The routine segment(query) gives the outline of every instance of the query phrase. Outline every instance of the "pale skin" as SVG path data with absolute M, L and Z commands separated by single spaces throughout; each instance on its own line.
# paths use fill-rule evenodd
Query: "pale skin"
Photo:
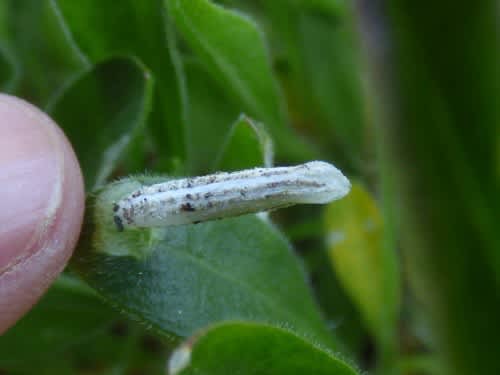
M 63 269 L 71 255 L 78 238 L 82 222 L 84 206 L 84 192 L 82 175 L 74 151 L 61 130 L 46 114 L 23 100 L 0 93 L 0 276 L 0 335 L 15 324 L 40 298 Z

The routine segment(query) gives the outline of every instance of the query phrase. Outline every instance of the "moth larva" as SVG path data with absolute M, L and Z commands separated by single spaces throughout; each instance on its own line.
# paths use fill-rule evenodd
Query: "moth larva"
M 115 224 L 119 230 L 129 227 L 159 227 L 192 223 L 275 209 L 301 203 L 321 204 L 342 198 L 350 191 L 350 184 L 347 178 L 333 165 L 320 161 L 314 161 L 290 167 L 258 168 L 228 173 L 219 173 L 198 177 L 178 179 L 143 187 L 114 203 L 113 207 Z

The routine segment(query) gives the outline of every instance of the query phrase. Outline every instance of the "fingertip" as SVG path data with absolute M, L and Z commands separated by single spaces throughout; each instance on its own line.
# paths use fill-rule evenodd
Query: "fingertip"
M 9 327 L 36 302 L 62 270 L 70 257 L 79 235 L 84 209 L 84 198 L 83 181 L 78 162 L 70 144 L 59 127 L 45 114 L 27 102 L 11 96 L 0 94 L 0 186 L 0 198 L 3 202 L 0 212 L 0 334 Z

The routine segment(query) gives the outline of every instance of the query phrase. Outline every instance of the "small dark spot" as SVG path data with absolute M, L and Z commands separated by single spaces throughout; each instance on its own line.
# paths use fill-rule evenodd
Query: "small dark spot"
M 116 225 L 119 232 L 122 232 L 124 229 L 123 223 L 121 218 L 119 216 L 115 215 L 114 214 L 114 219 L 115 225 Z
M 279 183 L 277 182 L 271 182 L 267 184 L 267 187 L 270 188 L 275 188 L 279 186 Z
M 193 181 L 189 180 L 187 182 L 187 187 L 190 188 L 192 187 L 192 182 Z
M 142 193 L 142 191 L 136 191 L 136 192 L 132 194 L 132 198 L 135 198 L 141 195 Z
M 192 195 L 190 194 L 186 194 L 185 198 L 186 196 L 186 199 L 193 199 Z
M 120 206 L 116 203 L 114 203 L 113 206 L 113 212 L 117 212 L 119 210 Z
M 110 327 L 110 331 L 111 335 L 118 337 L 126 337 L 129 333 L 129 327 L 127 323 L 123 321 L 119 321 L 115 323 Z
M 130 224 L 131 224 L 133 220 L 132 219 L 133 215 L 134 217 L 135 207 L 133 206 L 131 206 L 130 211 L 129 210 L 127 217 L 126 215 L 127 223 Z
M 246 192 L 244 190 L 240 190 L 240 195 L 244 197 L 246 196 Z
M 193 224 L 198 224 L 202 222 L 198 220 L 199 221 L 194 221 Z
M 207 208 L 212 208 L 213 206 L 213 202 L 208 202 L 207 204 Z
M 204 198 L 208 199 L 209 198 L 213 196 L 213 193 L 209 192 L 208 192 L 204 194 Z
M 184 211 L 191 212 L 195 211 L 195 208 L 189 203 L 185 203 L 181 205 L 181 210 Z
M 141 338 L 141 345 L 143 350 L 148 353 L 153 354 L 163 354 L 165 348 L 162 342 L 157 338 L 153 336 L 147 335 Z M 141 372 L 136 373 L 139 374 L 143 372 Z

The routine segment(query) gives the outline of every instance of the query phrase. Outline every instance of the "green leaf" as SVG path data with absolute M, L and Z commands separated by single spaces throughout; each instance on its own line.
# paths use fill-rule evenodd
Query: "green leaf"
M 156 338 L 146 333 L 144 329 L 119 317 L 117 313 L 103 302 L 94 291 L 74 276 L 63 274 L 35 307 L 4 335 L 0 337 L 0 371 L 10 374 L 24 375 L 39 374 L 78 374 L 94 369 L 108 373 L 123 373 L 134 370 L 149 374 L 163 374 L 164 364 L 168 348 Z
M 7 25 L 8 25 L 7 18 L 8 20 L 9 5 L 7 1 L 4 1 L 0 3 L 0 41 L 4 44 L 7 39 L 8 32 L 8 28 Z
M 255 122 L 243 114 L 233 125 L 228 135 L 224 146 L 221 153 L 216 161 L 214 170 L 234 171 L 261 166 L 271 167 L 273 164 L 273 146 L 271 138 L 262 124 Z
M 398 363 L 399 370 L 401 373 L 433 375 L 440 375 L 445 373 L 445 369 L 442 363 L 440 363 L 439 359 L 432 355 L 423 355 L 408 357 L 402 357 Z
M 308 89 L 305 93 L 305 104 L 313 117 L 312 125 L 317 127 L 318 137 L 324 137 L 328 133 L 330 142 L 340 144 L 343 148 L 344 157 L 349 161 L 351 165 L 356 166 L 362 149 L 363 133 L 365 126 L 365 113 L 360 76 L 361 72 L 360 61 L 356 47 L 355 27 L 351 18 L 345 14 L 341 17 L 333 18 L 325 18 L 315 14 L 301 13 L 299 17 L 298 31 L 302 68 L 300 80 Z
M 64 0 L 51 0 L 60 13 L 76 43 L 90 60 L 95 63 L 117 56 L 133 56 L 139 59 L 152 74 L 156 83 L 153 110 L 150 119 L 150 128 L 154 135 L 153 139 L 160 157 L 170 158 L 184 156 L 185 148 L 183 111 L 185 104 L 182 95 L 182 78 L 178 75 L 182 69 L 175 65 L 181 63 L 172 54 L 176 52 L 171 43 L 173 37 L 161 1 L 153 1 L 121 0 L 119 6 L 113 1 L 89 0 L 84 1 Z
M 225 94 L 200 64 L 195 62 L 187 62 L 185 68 L 189 100 L 189 107 L 187 131 L 188 157 L 189 171 L 193 174 L 207 173 L 212 170 L 221 170 L 225 171 L 243 169 L 267 164 L 272 165 L 273 152 L 271 139 L 262 125 L 243 115 L 234 123 L 234 119 L 240 114 L 237 107 L 229 102 Z
M 103 62 L 81 76 L 66 89 L 52 106 L 50 112 L 55 121 L 62 127 L 74 147 L 84 174 L 87 191 L 91 191 L 104 183 L 114 170 L 127 147 L 136 135 L 140 134 L 151 105 L 152 85 L 152 80 L 147 70 L 133 59 L 119 58 Z
M 355 375 L 359 373 L 341 359 L 286 330 L 279 328 L 247 322 L 232 322 L 214 326 L 194 337 L 174 352 L 169 362 L 169 375 L 213 375 L 228 374 L 291 375 L 298 374 L 331 375 Z
M 395 248 L 384 248 L 384 223 L 378 207 L 370 194 L 363 189 L 359 184 L 353 184 L 349 195 L 343 199 L 328 206 L 325 217 L 329 255 L 337 276 L 354 302 L 358 307 L 368 328 L 377 339 L 379 344 L 383 346 L 391 345 L 394 338 L 399 311 L 399 278 Z
M 19 73 L 17 68 L 17 64 L 14 60 L 9 51 L 2 45 L 0 40 L 0 90 L 4 92 L 11 92 L 15 87 L 17 83 Z
M 262 116 L 276 126 L 283 125 L 283 115 L 276 83 L 273 78 L 263 40 L 255 24 L 243 16 L 224 9 L 206 0 L 185 1 L 181 0 L 166 0 L 167 5 L 177 26 L 188 43 L 203 60 L 210 72 L 220 81 L 231 90 L 231 94 L 236 96 L 256 114 Z
M 311 278 L 314 282 L 314 293 L 328 322 L 329 327 L 341 344 L 338 350 L 349 358 L 356 359 L 363 359 L 366 342 L 369 333 L 363 321 L 359 310 L 340 281 L 338 275 L 334 272 L 329 255 L 323 246 L 316 249 L 309 249 L 306 254 L 307 268 L 311 274 Z M 319 219 L 315 226 L 322 229 L 322 223 Z M 325 235 L 323 230 L 316 238 Z M 307 238 L 311 241 L 311 235 Z
M 53 8 L 50 0 L 7 0 L 2 3 L 2 9 L 5 25 L 1 31 L 0 39 L 4 39 L 5 46 L 10 52 L 18 65 L 19 75 L 19 85 L 14 93 L 43 108 L 59 90 L 63 87 L 77 74 L 89 66 L 87 59 L 82 55 L 69 36 L 65 25 L 60 18 L 58 12 Z
M 90 202 L 84 239 L 74 259 L 74 266 L 87 282 L 112 304 L 128 315 L 167 335 L 189 336 L 198 329 L 222 320 L 246 319 L 287 326 L 299 334 L 311 337 L 328 346 L 335 345 L 319 313 L 304 278 L 303 269 L 283 236 L 268 222 L 251 215 L 192 225 L 138 230 L 130 229 L 119 233 L 113 221 L 112 203 L 144 184 L 148 185 L 160 180 L 146 177 L 139 179 L 126 179 L 109 186 L 99 194 L 96 202 Z
M 6 1 L 0 3 L 0 90 L 4 92 L 11 92 L 16 85 L 19 78 L 19 64 L 15 61 L 15 57 L 8 47 L 9 43 L 8 23 L 7 20 L 9 16 L 9 3 Z
M 186 41 L 203 63 L 214 78 L 226 91 L 230 98 L 241 106 L 241 112 L 245 112 L 258 120 L 267 124 L 271 133 L 278 143 L 278 151 L 297 157 L 306 155 L 307 149 L 293 137 L 291 131 L 287 127 L 287 120 L 278 87 L 271 70 L 268 53 L 265 47 L 262 35 L 256 25 L 245 16 L 225 9 L 206 0 L 164 0 L 171 15 L 177 27 Z M 296 148 L 287 148 L 293 145 Z
M 238 116 L 240 112 L 236 106 L 231 104 L 223 90 L 217 85 L 201 64 L 194 62 L 187 62 L 185 66 L 186 83 L 189 101 L 188 121 L 186 127 L 186 131 L 189 171 L 193 174 L 207 173 L 213 165 L 216 155 L 220 154 L 231 125 Z
M 104 329 L 108 328 L 116 318 L 116 313 L 101 302 L 94 292 L 69 276 L 61 276 L 36 306 L 12 328 L 0 337 L 0 369 L 7 370 L 16 370 L 29 373 L 29 368 L 34 374 L 41 364 L 49 363 L 57 359 L 60 353 L 84 341 L 89 340 Z
M 293 120 L 312 139 L 320 146 L 324 154 L 328 155 L 349 170 L 359 172 L 363 139 L 366 123 L 361 77 L 361 70 L 355 24 L 346 4 L 329 0 L 307 1 L 274 0 L 263 2 L 268 19 L 267 30 L 272 37 L 281 67 L 280 74 L 286 88 Z
M 307 10 L 307 9 L 320 11 L 326 14 L 331 15 L 338 15 L 344 12 L 346 7 L 346 0 L 293 0 L 303 8 Z

